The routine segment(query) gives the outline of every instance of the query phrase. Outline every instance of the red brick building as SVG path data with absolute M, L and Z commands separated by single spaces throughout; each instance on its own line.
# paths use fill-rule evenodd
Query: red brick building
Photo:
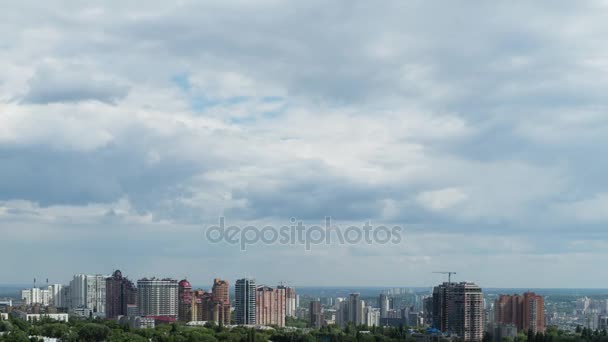
M 512 324 L 516 326 L 518 330 L 526 332 L 531 329 L 534 333 L 545 331 L 544 307 L 544 298 L 532 292 L 527 292 L 522 295 L 501 295 L 495 302 L 495 321 L 498 323 Z

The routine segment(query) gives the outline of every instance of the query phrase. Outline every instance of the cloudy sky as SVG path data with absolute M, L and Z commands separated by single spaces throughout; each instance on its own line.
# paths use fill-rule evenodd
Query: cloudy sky
M 231 281 L 246 274 L 270 285 L 282 280 L 298 285 L 430 285 L 444 279 L 431 271 L 458 271 L 456 278 L 494 287 L 607 287 L 608 225 L 608 96 L 608 1 L 493 2 L 373 1 L 261 1 L 175 2 L 110 2 L 97 6 L 76 0 L 41 7 L 39 0 L 5 3 L 0 11 L 0 244 L 2 267 L 0 283 L 27 283 L 34 277 L 66 283 L 73 273 L 109 273 L 117 267 L 130 276 L 185 276 L 200 285 L 219 275 Z M 396 245 L 324 245 L 307 252 L 294 246 L 255 246 L 242 253 L 237 247 L 205 241 L 204 230 L 221 216 L 231 224 L 284 225 L 293 217 L 315 225 L 329 215 L 339 224 L 388 224 L 404 226 L 403 242 Z

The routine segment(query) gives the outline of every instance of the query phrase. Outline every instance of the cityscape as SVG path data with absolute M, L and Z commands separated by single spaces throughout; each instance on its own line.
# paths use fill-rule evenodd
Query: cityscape
M 608 0 L 463 1 L 429 0 L 102 0 L 0 0 L 0 342 L 608 342 L 608 229 Z
M 77 274 L 67 284 L 48 284 L 21 289 L 18 296 L 0 298 L 0 319 L 7 322 L 17 320 L 37 324 L 52 322 L 114 322 L 120 326 L 142 331 L 177 325 L 189 328 L 251 329 L 255 331 L 297 331 L 303 334 L 322 333 L 330 328 L 345 332 L 354 329 L 360 333 L 375 331 L 379 328 L 404 329 L 403 339 L 414 341 L 523 342 L 552 331 L 574 338 L 586 331 L 605 337 L 608 329 L 608 292 L 588 290 L 590 295 L 581 296 L 569 290 L 539 290 L 548 294 L 543 295 L 530 291 L 510 293 L 500 289 L 485 290 L 473 282 L 453 281 L 457 272 L 434 272 L 448 275 L 448 281 L 429 288 L 400 288 L 366 289 L 362 292 L 347 293 L 348 289 L 332 288 L 298 288 L 285 284 L 269 286 L 247 277 L 231 281 L 215 278 L 209 288 L 196 288 L 186 279 L 158 278 L 154 277 L 131 280 L 118 269 L 109 275 L 95 275 Z

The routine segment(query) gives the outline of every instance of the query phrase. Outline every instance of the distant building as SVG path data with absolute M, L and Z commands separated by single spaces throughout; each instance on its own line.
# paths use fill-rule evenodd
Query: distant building
M 63 285 L 59 284 L 53 284 L 47 286 L 43 288 L 37 288 L 25 289 L 21 290 L 21 299 L 25 305 L 35 305 L 59 307 L 65 307 L 65 302 L 62 291 Z
M 118 322 L 123 325 L 125 324 L 129 325 L 132 329 L 140 329 L 144 328 L 155 329 L 155 319 L 152 317 L 128 316 L 121 316 L 118 318 Z
M 360 293 L 354 293 L 349 296 L 348 301 L 348 322 L 351 322 L 356 325 L 360 325 L 364 323 L 365 320 L 364 315 L 364 309 L 365 305 L 364 301 L 360 297 Z
M 236 280 L 235 287 L 235 316 L 236 324 L 243 325 L 247 325 L 256 324 L 256 287 L 255 280 L 247 278 Z
M 494 310 L 495 315 L 494 319 L 496 323 L 513 324 L 520 331 L 526 332 L 531 329 L 534 333 L 545 331 L 544 304 L 543 297 L 532 292 L 527 292 L 522 295 L 502 295 L 495 301 Z
M 364 324 L 370 327 L 375 326 L 380 326 L 380 320 L 381 314 L 380 310 L 376 308 L 372 308 L 371 306 L 366 306 L 364 309 L 364 320 L 363 324 Z
M 98 275 L 92 275 L 76 274 L 70 283 L 70 309 L 85 309 L 97 316 L 105 317 L 106 293 L 106 279 L 110 276 Z
M 411 327 L 415 327 L 422 326 L 423 324 L 423 317 L 417 312 L 408 312 L 406 318 L 407 325 Z
M 137 301 L 137 290 L 132 282 L 127 278 L 122 276 L 121 270 L 116 270 L 111 277 L 106 278 L 106 284 L 105 288 L 106 292 L 106 318 L 113 319 L 119 316 L 129 316 L 128 307 L 130 305 L 136 305 Z
M 0 312 L 6 312 L 10 309 L 9 308 L 13 306 L 13 302 L 12 298 L 0 298 Z
M 65 299 L 63 295 L 63 285 L 61 284 L 53 284 L 48 286 L 49 295 L 50 297 L 50 301 L 49 305 L 51 305 L 58 308 L 65 308 L 67 307 Z
M 608 330 L 608 316 L 606 315 L 599 315 L 598 318 L 598 325 L 597 323 L 598 330 Z
M 14 311 L 11 313 L 22 319 L 31 322 L 40 320 L 46 318 L 64 322 L 68 322 L 69 318 L 68 313 L 58 313 L 36 314 L 31 314 L 26 312 L 20 311 Z
M 274 288 L 266 286 L 262 286 L 256 289 L 256 324 L 261 325 L 275 325 L 281 327 L 285 326 L 285 288 Z
M 225 301 L 215 296 L 213 293 L 200 290 L 194 291 L 194 302 L 196 303 L 193 310 L 194 316 L 193 321 L 206 321 L 204 322 L 213 321 L 220 325 L 224 324 L 225 320 L 230 317 L 230 305 L 225 305 Z
M 127 307 L 127 312 L 126 316 L 129 317 L 134 317 L 139 315 L 139 309 L 137 305 L 135 304 L 128 304 Z
M 388 310 L 390 309 L 389 300 L 389 296 L 386 294 L 382 293 L 379 297 L 379 301 L 378 306 L 380 308 L 380 312 L 381 318 L 386 318 L 388 314 Z
M 309 326 L 313 328 L 319 328 L 323 325 L 323 321 L 322 308 L 320 301 L 314 300 L 316 301 L 311 301 L 309 307 Z
M 344 328 L 348 323 L 349 311 L 348 302 L 347 300 L 343 300 L 341 301 L 337 301 L 338 308 L 336 311 L 336 323 L 339 327 Z
M 296 289 L 293 287 L 289 287 L 281 285 L 279 288 L 283 288 L 285 292 L 285 316 L 288 317 L 296 317 L 297 301 Z
M 178 320 L 185 322 L 189 322 L 193 320 L 192 309 L 193 297 L 193 293 L 191 284 L 185 279 L 179 282 L 178 287 Z
M 456 334 L 466 342 L 477 342 L 482 340 L 483 336 L 483 296 L 481 288 L 473 283 L 462 282 L 460 283 L 447 283 L 447 282 L 433 288 L 433 327 L 438 329 L 443 332 L 450 332 Z
M 212 292 L 213 296 L 219 301 L 221 302 L 222 310 L 222 314 L 218 320 L 218 324 L 229 325 L 231 324 L 231 315 L 230 292 L 230 287 L 228 281 L 217 278 L 213 282 Z
M 423 299 L 423 324 L 431 326 L 433 325 L 433 318 L 432 314 L 433 312 L 433 297 L 431 296 Z
M 336 321 L 339 326 L 344 327 L 350 323 L 357 325 L 361 325 L 366 323 L 365 308 L 365 303 L 360 297 L 359 293 L 351 293 L 348 298 L 340 302 L 340 306 L 336 314 Z
M 178 318 L 178 281 L 171 279 L 144 278 L 137 281 L 138 293 L 138 304 L 140 316 L 148 316 Z
M 43 306 L 49 306 L 51 300 L 50 293 L 48 289 L 34 288 L 29 289 L 25 289 L 21 290 L 21 299 L 25 305 L 30 305 L 39 304 Z

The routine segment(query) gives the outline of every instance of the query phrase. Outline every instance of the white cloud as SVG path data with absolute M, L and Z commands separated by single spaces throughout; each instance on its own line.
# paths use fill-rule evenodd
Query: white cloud
M 440 211 L 445 209 L 449 209 L 467 200 L 468 196 L 462 189 L 456 188 L 447 188 L 438 190 L 430 191 L 425 191 L 418 194 L 417 199 L 423 206 L 429 209 L 434 210 Z
M 82 2 L 42 9 L 37 2 L 24 1 L 7 6 L 0 16 L 0 220 L 11 223 L 11 234 L 53 236 L 61 244 L 63 223 L 82 224 L 89 228 L 72 235 L 94 248 L 106 248 L 95 240 L 106 228 L 126 222 L 154 232 L 155 245 L 170 244 L 159 265 L 193 256 L 198 249 L 158 228 L 196 235 L 197 225 L 227 214 L 232 220 L 281 222 L 292 216 L 315 220 L 326 216 L 410 225 L 421 231 L 440 234 L 431 242 L 418 234 L 407 247 L 409 254 L 396 256 L 384 267 L 373 267 L 374 276 L 385 276 L 401 263 L 424 280 L 423 269 L 464 259 L 499 279 L 487 261 L 477 261 L 476 253 L 496 254 L 488 259 L 514 272 L 529 259 L 537 266 L 548 261 L 531 254 L 538 247 L 547 255 L 571 253 L 559 236 L 554 238 L 556 252 L 520 232 L 564 231 L 575 225 L 580 234 L 597 234 L 597 225 L 606 222 L 607 165 L 601 157 L 608 140 L 605 49 L 601 43 L 608 29 L 601 1 L 575 6 L 563 1 L 548 7 L 541 4 L 491 4 L 468 6 L 394 1 L 380 7 L 365 3 L 279 2 L 150 2 L 144 7 L 116 1 L 93 7 Z M 319 265 L 320 255 L 293 255 L 289 263 Z M 453 240 L 482 231 L 460 252 Z M 377 258 L 360 256 L 357 265 L 380 265 Z M 323 251 L 322 258 L 339 259 L 344 252 Z M 341 279 L 356 281 L 357 266 Z M 338 281 L 332 270 L 323 269 L 328 281 Z M 267 256 L 253 253 L 251 264 Z M 523 262 L 509 266 L 509 256 Z M 225 264 L 234 275 L 242 270 Z M 576 255 L 575 260 L 587 260 L 587 255 Z M 385 251 L 365 250 L 368 255 Z M 128 251 L 116 254 L 119 261 Z M 427 252 L 436 247 L 438 255 Z

